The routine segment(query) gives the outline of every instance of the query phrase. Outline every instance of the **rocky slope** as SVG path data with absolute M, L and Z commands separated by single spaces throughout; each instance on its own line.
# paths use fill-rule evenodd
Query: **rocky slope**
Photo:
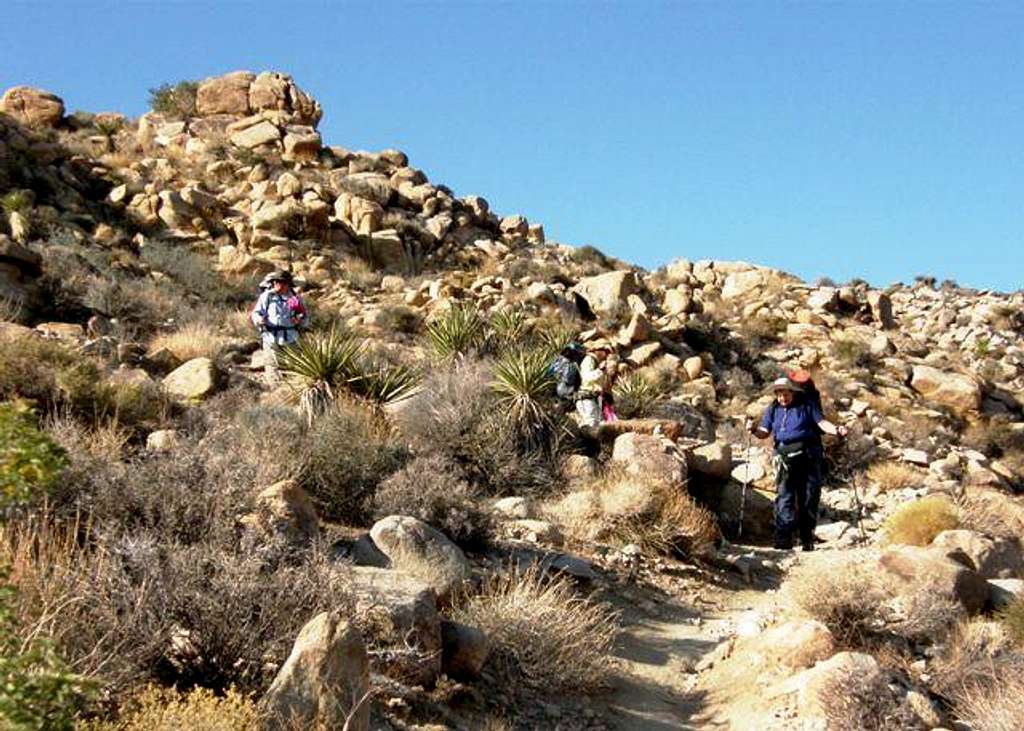
M 768 450 L 750 445 L 736 424 L 746 415 L 758 415 L 770 400 L 763 387 L 780 373 L 797 366 L 812 370 L 831 416 L 852 427 L 850 443 L 830 445 L 831 478 L 818 537 L 834 560 L 850 552 L 891 578 L 892 601 L 922 592 L 922 576 L 974 616 L 1020 591 L 1023 572 L 1019 540 L 979 520 L 961 519 L 971 529 L 942 533 L 928 547 L 882 546 L 882 523 L 903 504 L 927 496 L 945 496 L 968 515 L 1021 510 L 1012 497 L 1024 484 L 1024 294 L 978 291 L 926 281 L 878 289 L 864 282 L 809 284 L 783 272 L 742 262 L 678 260 L 650 273 L 590 250 L 545 241 L 544 228 L 520 215 L 497 216 L 480 195 L 459 196 L 414 167 L 401 151 L 360 152 L 325 144 L 317 130 L 321 106 L 285 74 L 237 72 L 205 80 L 135 121 L 114 113 L 66 115 L 62 100 L 49 92 L 21 87 L 6 91 L 0 104 L 0 184 L 7 214 L 0 240 L 0 294 L 8 304 L 4 336 L 60 338 L 86 353 L 111 352 L 110 365 L 179 399 L 199 399 L 255 381 L 249 348 L 232 333 L 216 357 L 189 360 L 149 347 L 130 310 L 85 297 L 66 309 L 53 301 L 55 250 L 100 251 L 109 276 L 157 284 L 170 276 L 148 252 L 171 246 L 201 255 L 218 274 L 248 291 L 265 272 L 285 266 L 302 278 L 315 310 L 366 334 L 395 361 L 423 363 L 426 355 L 420 327 L 455 306 L 468 305 L 487 317 L 516 309 L 533 329 L 556 322 L 590 345 L 609 345 L 623 364 L 623 380 L 638 376 L 655 390 L 645 419 L 601 427 L 602 457 L 575 455 L 565 462 L 564 483 L 542 499 L 498 504 L 498 534 L 511 541 L 517 560 L 531 555 L 620 602 L 638 581 L 654 614 L 671 613 L 654 588 L 722 595 L 709 587 L 717 575 L 767 588 L 788 568 L 788 558 L 724 543 L 699 557 L 700 580 L 678 580 L 679 563 L 583 529 L 610 521 L 606 488 L 595 488 L 592 478 L 612 468 L 682 486 L 715 512 L 727 538 L 762 539 L 770 525 L 772 484 Z M 488 638 L 443 616 L 444 606 L 460 582 L 480 569 L 440 532 L 412 518 L 391 515 L 344 550 L 357 563 L 388 565 L 412 551 L 422 575 L 395 579 L 395 571 L 368 565 L 355 568 L 358 603 L 387 605 L 391 619 L 418 637 L 416 658 L 396 650 L 373 666 L 408 686 L 435 687 L 442 671 L 456 678 L 487 675 Z M 848 653 L 832 627 L 794 619 L 771 601 L 753 620 L 707 640 L 715 650 L 690 658 L 693 687 L 728 687 L 752 656 L 770 667 L 771 693 L 758 699 L 760 718 L 775 716 L 779 728 L 839 726 L 823 708 L 827 677 L 861 676 L 867 689 L 884 686 L 886 672 L 870 654 Z M 369 671 L 360 640 L 344 618 L 331 613 L 309 623 L 266 695 L 275 713 L 311 713 L 334 696 L 366 692 Z M 247 528 L 289 543 L 309 544 L 320 536 L 317 515 L 300 486 L 276 482 L 261 493 Z M 636 727 L 609 710 L 585 713 L 570 701 L 526 708 L 509 697 L 505 710 L 510 726 Z M 938 727 L 948 699 L 919 668 L 902 676 L 893 707 L 921 728 Z M 423 701 L 385 684 L 378 689 L 391 724 L 401 728 L 404 707 Z M 752 727 L 729 702 L 750 708 L 751 698 L 735 694 L 715 710 L 723 727 Z M 477 723 L 431 700 L 435 721 L 465 728 Z M 151 450 L 174 450 L 180 426 L 151 433 Z M 739 526 L 742 486 L 738 474 L 752 482 Z M 321 671 L 340 680 L 328 689 L 311 678 Z M 938 654 L 930 649 L 909 657 L 928 666 Z M 636 494 L 615 509 L 643 512 Z M 368 706 L 352 711 L 359 727 L 368 723 Z M 700 708 L 679 698 L 691 724 Z M 156 322 L 154 331 L 175 330 L 181 323 Z

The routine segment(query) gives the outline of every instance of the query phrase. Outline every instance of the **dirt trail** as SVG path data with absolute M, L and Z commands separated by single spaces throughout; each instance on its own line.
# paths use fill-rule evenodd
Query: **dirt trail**
M 687 596 L 656 595 L 653 600 L 638 588 L 619 597 L 618 606 L 622 614 L 623 629 L 616 652 L 621 667 L 612 695 L 607 701 L 607 718 L 611 719 L 613 728 L 634 731 L 667 731 L 671 729 L 730 729 L 724 707 L 729 703 L 728 694 L 717 694 L 713 700 L 697 688 L 703 663 L 710 662 L 723 642 L 734 636 L 739 622 L 757 615 L 771 613 L 778 600 L 778 593 L 773 591 L 785 577 L 785 567 L 799 560 L 795 555 L 773 571 L 756 573 L 753 583 L 746 583 L 737 572 L 725 586 L 705 586 Z M 750 552 L 759 560 L 780 558 L 777 552 L 750 548 Z

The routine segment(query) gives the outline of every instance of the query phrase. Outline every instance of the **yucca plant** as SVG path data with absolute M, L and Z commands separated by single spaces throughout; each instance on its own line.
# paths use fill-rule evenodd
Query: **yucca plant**
M 346 384 L 359 373 L 358 365 L 364 346 L 353 334 L 335 329 L 323 332 L 307 334 L 295 343 L 278 350 L 278 366 L 283 375 L 299 389 L 300 408 L 310 423 L 325 410 L 335 397 L 335 389 Z
M 494 352 L 501 353 L 522 344 L 528 335 L 528 317 L 525 311 L 519 308 L 499 310 L 491 315 L 489 322 L 489 339 L 491 343 L 491 348 Z
M 621 418 L 637 418 L 647 416 L 653 408 L 665 395 L 663 390 L 643 376 L 637 373 L 632 373 L 621 378 L 615 383 L 613 390 L 616 412 Z
M 568 344 L 574 340 L 576 334 L 574 330 L 566 325 L 559 324 L 555 324 L 550 326 L 539 329 L 536 333 L 536 338 L 540 347 L 544 350 L 552 357 L 562 351 Z
M 494 364 L 492 388 L 498 397 L 497 405 L 517 433 L 532 444 L 542 437 L 553 423 L 551 397 L 554 386 L 554 376 L 549 372 L 550 358 L 549 353 L 542 349 L 512 351 L 504 355 Z
M 432 347 L 439 358 L 446 360 L 466 355 L 481 344 L 484 338 L 486 323 L 475 307 L 468 305 L 455 305 L 427 325 L 427 333 Z
M 27 192 L 20 190 L 13 190 L 4 195 L 0 199 L 0 206 L 5 212 L 9 214 L 17 212 L 19 213 L 23 212 L 31 206 L 31 198 Z
M 418 393 L 421 377 L 420 372 L 412 367 L 372 361 L 358 365 L 360 372 L 349 379 L 347 385 L 350 392 L 368 401 L 378 408 L 388 406 L 402 401 Z

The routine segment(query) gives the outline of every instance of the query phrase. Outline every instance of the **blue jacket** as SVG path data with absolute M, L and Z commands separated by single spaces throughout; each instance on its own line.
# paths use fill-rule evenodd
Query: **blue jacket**
M 760 426 L 771 433 L 776 444 L 784 444 L 796 441 L 812 441 L 820 439 L 820 430 L 816 423 L 823 419 L 819 406 L 798 395 L 789 407 L 785 407 L 776 402 L 767 408 L 761 420 Z
M 288 300 L 298 296 L 293 293 L 282 295 L 276 293 L 271 288 L 261 293 L 251 315 L 253 324 L 261 328 L 262 333 L 261 338 L 265 344 L 286 345 L 296 342 L 299 335 L 299 328 L 308 324 L 297 320 L 288 304 Z

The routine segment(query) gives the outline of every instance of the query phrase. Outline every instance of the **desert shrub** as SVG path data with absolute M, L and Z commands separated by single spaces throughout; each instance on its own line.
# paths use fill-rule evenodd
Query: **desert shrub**
M 21 190 L 13 190 L 0 197 L 0 206 L 6 214 L 17 213 L 23 213 L 31 207 L 32 203 L 32 196 L 29 191 Z
M 201 357 L 215 358 L 231 339 L 217 332 L 215 328 L 207 323 L 197 322 L 189 322 L 172 331 L 158 334 L 149 340 L 148 351 L 152 353 L 162 349 L 166 349 L 182 362 Z
M 948 642 L 946 649 L 934 662 L 932 672 L 933 677 L 932 686 L 934 690 L 952 702 L 959 715 L 962 706 L 969 710 L 974 699 L 985 699 L 988 703 L 998 699 L 999 694 L 995 692 L 990 699 L 987 694 L 1005 678 L 1010 677 L 1020 678 L 1024 668 L 1024 653 L 1015 648 L 1004 627 L 999 622 L 976 619 L 961 625 Z
M 212 269 L 208 258 L 187 247 L 158 241 L 149 241 L 140 253 L 141 259 L 149 265 L 151 269 L 162 273 L 173 279 L 180 292 L 200 297 L 205 306 L 214 305 L 237 305 L 255 298 L 255 294 L 240 284 L 227 281 Z
M 314 423 L 301 449 L 300 481 L 315 502 L 322 518 L 352 524 L 361 524 L 367 520 L 377 486 L 408 459 L 408 450 L 394 435 L 386 423 L 358 404 L 339 402 Z
M 479 549 L 486 545 L 493 530 L 493 518 L 489 510 L 478 501 L 457 467 L 437 454 L 417 458 L 382 482 L 377 489 L 374 512 L 377 519 L 396 514 L 416 517 L 441 531 L 457 544 L 467 549 Z
M 891 687 L 883 681 L 870 683 L 853 672 L 831 675 L 818 693 L 818 699 L 824 709 L 830 731 L 903 731 L 921 728 L 920 720 L 910 709 L 902 705 L 898 687 Z
M 789 321 L 784 317 L 769 315 L 757 315 L 750 318 L 743 319 L 740 324 L 740 329 L 745 337 L 769 342 L 778 340 L 785 331 Z
M 988 684 L 972 688 L 958 693 L 954 703 L 954 711 L 956 716 L 974 731 L 1018 731 L 1024 716 L 1024 680 L 1018 675 L 1005 675 L 994 679 Z
M 524 346 L 529 335 L 529 319 L 525 310 L 521 308 L 509 308 L 495 311 L 489 318 L 487 336 L 489 343 L 489 349 L 496 353 L 501 353 Z
M 1019 539 L 1024 533 L 1024 500 L 999 492 L 989 491 L 976 493 L 969 490 L 958 502 L 962 527 L 997 537 Z
M 348 392 L 361 399 L 371 407 L 378 410 L 388 406 L 392 406 L 413 396 L 418 392 L 422 378 L 420 371 L 415 367 L 401 363 L 394 363 L 372 355 L 361 357 L 356 365 L 357 371 L 347 382 Z
M 76 713 L 82 707 L 94 690 L 91 683 L 72 672 L 47 639 L 40 637 L 25 637 L 21 635 L 19 623 L 15 610 L 17 596 L 15 587 L 8 582 L 8 569 L 3 567 L 0 571 L 0 726 L 11 731 L 31 731 L 36 729 L 71 730 Z
M 149 90 L 149 97 L 150 108 L 155 112 L 167 115 L 174 118 L 186 118 L 191 116 L 195 113 L 196 97 L 199 86 L 197 82 L 185 80 L 175 84 L 165 83 Z
M 789 579 L 787 586 L 790 596 L 797 606 L 812 618 L 820 621 L 828 627 L 839 647 L 856 649 L 864 646 L 877 628 L 880 607 L 885 598 L 884 592 L 873 575 L 865 565 L 850 560 L 840 564 L 810 564 L 799 568 Z
M 653 381 L 639 373 L 630 373 L 617 380 L 613 388 L 616 413 L 622 418 L 642 418 L 650 415 L 659 402 L 665 398 L 666 391 Z
M 341 278 L 354 288 L 361 291 L 367 292 L 378 288 L 384 276 L 382 272 L 373 268 L 366 260 L 354 257 L 344 260 L 341 272 Z
M 23 405 L 0 403 L 0 510 L 26 502 L 48 492 L 66 463 L 65 453 L 48 434 L 39 430 L 34 417 L 29 409 Z
M 486 323 L 474 305 L 455 305 L 439 315 L 426 326 L 429 343 L 436 356 L 443 360 L 469 355 L 480 347 L 486 334 Z
M 870 465 L 866 472 L 868 480 L 874 484 L 880 492 L 885 492 L 918 486 L 922 483 L 923 477 L 922 473 L 914 467 L 902 462 L 888 461 L 884 462 L 877 462 Z
M 116 276 L 90 276 L 77 300 L 90 310 L 116 319 L 125 327 L 144 333 L 151 332 L 168 321 L 190 321 L 195 319 L 192 308 L 171 288 L 147 279 L 133 279 Z
M 586 245 L 573 249 L 569 255 L 570 260 L 577 264 L 584 265 L 589 265 L 603 270 L 612 268 L 614 264 L 606 255 L 597 248 L 591 245 Z
M 1004 627 L 1010 638 L 1019 646 L 1024 647 L 1024 598 L 1018 597 L 1002 609 L 997 613 L 997 617 Z
M 437 454 L 458 467 L 463 478 L 481 495 L 535 495 L 548 490 L 558 480 L 561 453 L 566 449 L 565 418 L 562 414 L 551 414 L 553 424 L 549 441 L 534 448 L 524 444 L 502 413 L 496 410 L 488 363 L 467 361 L 454 368 L 439 368 L 428 377 L 412 408 L 404 409 L 395 414 L 395 423 L 419 454 Z
M 962 443 L 966 446 L 979 451 L 991 458 L 999 459 L 1008 454 L 1015 454 L 1024 453 L 1024 430 L 1017 430 L 1001 419 L 989 419 L 972 422 L 962 434 Z
M 385 317 L 385 327 L 395 332 L 413 336 L 419 332 L 423 324 L 423 320 L 420 314 L 412 308 L 402 305 L 387 306 L 383 310 Z
M 887 629 L 893 633 L 919 644 L 940 644 L 962 620 L 966 619 L 966 611 L 961 603 L 926 580 L 896 598 L 885 607 Z
M 832 355 L 844 366 L 850 368 L 871 366 L 872 358 L 868 344 L 857 338 L 851 337 L 843 337 L 833 340 L 831 348 Z
M 592 692 L 607 687 L 613 670 L 611 651 L 616 632 L 616 616 L 605 606 L 577 595 L 569 578 L 548 576 L 535 568 L 521 573 L 510 572 L 491 576 L 478 593 L 462 596 L 453 612 L 455 620 L 481 629 L 495 643 L 491 661 L 508 680 L 527 684 L 537 689 L 553 693 Z
M 940 533 L 945 530 L 956 529 L 959 525 L 959 519 L 955 505 L 944 496 L 928 496 L 903 505 L 887 518 L 884 525 L 885 536 L 888 543 L 922 546 L 928 545 Z
M 195 729 L 205 731 L 260 731 L 262 716 L 254 699 L 231 688 L 222 695 L 217 695 L 205 688 L 194 688 L 186 693 L 151 684 L 136 692 L 122 706 L 117 721 L 91 722 L 79 725 L 80 731 L 179 731 L 183 729 Z

